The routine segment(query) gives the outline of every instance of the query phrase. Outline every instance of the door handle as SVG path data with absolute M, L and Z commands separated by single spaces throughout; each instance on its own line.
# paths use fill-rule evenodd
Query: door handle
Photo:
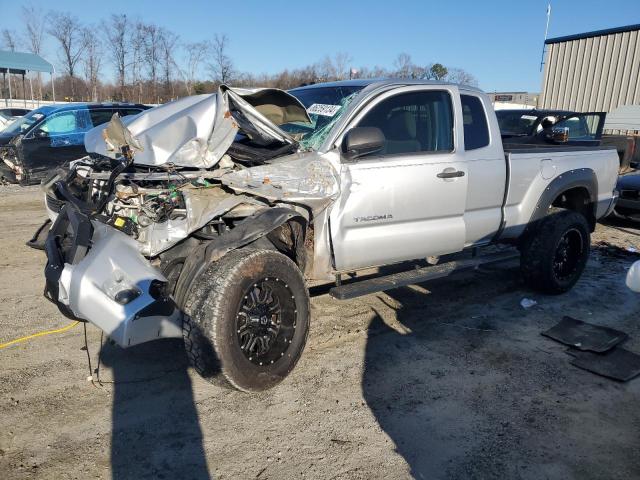
M 451 171 L 447 169 L 437 174 L 437 177 L 440 178 L 446 179 L 451 178 L 463 177 L 466 173 L 463 171 Z

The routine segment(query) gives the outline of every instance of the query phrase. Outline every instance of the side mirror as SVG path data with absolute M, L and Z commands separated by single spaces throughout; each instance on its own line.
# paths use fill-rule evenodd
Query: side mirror
M 382 131 L 376 127 L 354 127 L 345 134 L 342 144 L 342 152 L 344 157 L 350 161 L 363 156 L 381 151 L 385 145 L 385 137 Z
M 49 137 L 49 133 L 39 128 L 34 131 L 34 135 L 32 135 L 36 138 L 44 138 Z
M 569 127 L 557 127 L 551 129 L 550 137 L 553 142 L 558 143 L 567 143 L 569 140 Z

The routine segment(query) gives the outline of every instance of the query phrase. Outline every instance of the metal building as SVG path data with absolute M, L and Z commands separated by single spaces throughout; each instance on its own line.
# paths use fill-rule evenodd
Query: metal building
M 601 111 L 608 112 L 622 105 L 640 104 L 640 24 L 549 39 L 545 41 L 546 53 L 542 91 L 539 102 L 539 108 L 562 109 L 580 111 Z

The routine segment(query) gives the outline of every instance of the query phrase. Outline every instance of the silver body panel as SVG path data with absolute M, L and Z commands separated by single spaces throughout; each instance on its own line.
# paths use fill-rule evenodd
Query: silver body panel
M 166 281 L 163 275 L 149 263 L 147 259 L 139 253 L 137 244 L 135 240 L 113 228 L 93 221 L 94 229 L 93 244 L 87 255 L 76 265 L 65 264 L 59 283 L 60 291 L 58 301 L 68 306 L 77 317 L 88 320 L 106 333 L 110 338 L 123 347 L 134 345 L 159 338 L 176 338 L 182 336 L 180 312 L 176 310 L 174 315 L 168 318 L 161 316 L 147 316 L 136 318 L 139 312 L 156 301 L 148 292 L 153 280 Z M 129 303 L 122 305 L 113 299 L 113 293 L 128 288 L 136 288 L 141 294 Z
M 157 244 L 173 244 L 210 220 L 239 204 L 268 208 L 267 201 L 274 205 L 289 205 L 314 223 L 313 263 L 306 273 L 309 279 L 330 280 L 337 273 L 457 252 L 494 241 L 518 239 L 530 221 L 542 196 L 552 182 L 567 172 L 579 169 L 592 169 L 597 180 L 598 218 L 611 206 L 617 177 L 618 159 L 616 151 L 603 149 L 567 151 L 504 152 L 496 117 L 488 97 L 479 90 L 455 85 L 424 82 L 375 82 L 362 90 L 317 151 L 300 152 L 258 167 L 218 173 L 216 179 L 236 193 L 221 194 L 219 202 L 207 193 L 199 208 L 192 208 L 191 226 L 163 233 L 159 228 L 153 238 Z M 66 265 L 60 281 L 61 295 L 59 301 L 68 305 L 78 317 L 88 319 L 124 346 L 160 337 L 179 336 L 179 319 L 151 318 L 136 324 L 135 314 L 153 299 L 144 294 L 125 306 L 119 305 L 106 293 L 104 285 L 122 272 L 127 281 L 146 292 L 149 281 L 164 278 L 145 257 L 153 256 L 165 247 L 151 248 L 105 225 L 96 223 L 96 237 L 88 255 L 77 265 Z M 417 153 L 386 156 L 372 156 L 353 161 L 341 157 L 340 147 L 344 134 L 380 102 L 400 93 L 422 90 L 440 90 L 450 94 L 454 118 L 453 130 L 454 148 L 451 152 Z M 159 107 L 145 130 L 142 126 L 145 114 L 138 116 L 141 143 L 154 152 L 151 164 L 169 160 L 184 145 L 195 138 L 210 139 L 217 134 L 197 125 L 173 132 L 172 145 L 160 154 L 163 138 L 155 139 L 172 123 L 156 117 Z M 478 97 L 485 109 L 490 137 L 488 146 L 465 152 L 460 93 Z M 183 116 L 216 115 L 212 97 L 184 100 Z M 437 174 L 451 170 L 464 172 L 464 177 L 438 178 Z M 207 155 L 198 157 L 206 165 Z

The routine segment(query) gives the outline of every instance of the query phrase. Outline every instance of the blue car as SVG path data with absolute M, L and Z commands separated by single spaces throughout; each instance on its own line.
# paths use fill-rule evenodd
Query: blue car
M 84 136 L 87 131 L 110 120 L 115 112 L 122 116 L 135 115 L 151 107 L 139 104 L 97 104 L 75 103 L 70 104 L 44 106 L 32 111 L 12 124 L 0 133 L 0 177 L 6 181 L 25 185 L 38 183 L 52 171 L 87 154 L 84 147 Z

